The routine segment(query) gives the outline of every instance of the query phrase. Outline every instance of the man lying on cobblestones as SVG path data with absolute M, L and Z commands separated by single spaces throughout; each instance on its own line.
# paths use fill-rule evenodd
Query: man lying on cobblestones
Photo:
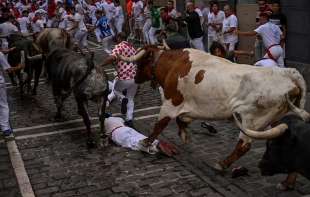
M 105 115 L 108 117 L 105 120 L 104 125 L 106 133 L 107 136 L 116 144 L 123 147 L 128 148 L 132 150 L 137 150 L 145 152 L 151 154 L 155 154 L 159 152 L 161 152 L 166 155 L 168 156 L 172 156 L 172 155 L 177 153 L 176 147 L 173 145 L 166 142 L 160 140 L 156 140 L 149 146 L 143 146 L 143 140 L 147 138 L 147 137 L 135 130 L 135 129 L 125 126 L 124 121 L 122 118 L 118 117 L 109 117 L 109 115 Z

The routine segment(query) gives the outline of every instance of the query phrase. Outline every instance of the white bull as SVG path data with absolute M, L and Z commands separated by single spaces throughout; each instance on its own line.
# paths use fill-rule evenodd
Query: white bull
M 215 166 L 220 170 L 227 168 L 249 150 L 252 138 L 261 139 L 273 138 L 282 134 L 288 126 L 285 124 L 281 124 L 263 132 L 265 128 L 278 120 L 284 115 L 291 111 L 297 114 L 305 120 L 309 120 L 309 114 L 303 110 L 305 102 L 306 86 L 304 79 L 296 69 L 290 68 L 263 68 L 240 64 L 236 64 L 226 60 L 195 49 L 171 50 L 166 51 L 161 48 L 152 46 L 148 46 L 141 49 L 139 53 L 132 57 L 118 57 L 124 61 L 136 61 L 138 64 L 137 74 L 135 79 L 137 83 L 142 83 L 151 79 L 152 84 L 158 83 L 163 88 L 164 96 L 163 103 L 160 111 L 159 120 L 155 125 L 153 132 L 145 142 L 149 144 L 156 138 L 167 125 L 171 119 L 176 118 L 182 140 L 187 142 L 186 127 L 194 119 L 212 120 L 235 119 L 237 125 L 242 131 L 239 136 L 240 139 L 234 151 L 227 158 Z

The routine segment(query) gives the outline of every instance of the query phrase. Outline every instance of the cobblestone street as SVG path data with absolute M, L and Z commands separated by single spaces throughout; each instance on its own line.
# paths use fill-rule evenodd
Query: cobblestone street
M 228 155 L 233 149 L 238 140 L 239 131 L 231 122 L 213 122 L 219 132 L 213 135 L 200 126 L 201 121 L 196 121 L 191 124 L 189 130 L 191 139 L 189 144 L 183 144 L 178 135 L 176 124 L 172 121 L 159 138 L 173 143 L 178 146 L 179 154 L 170 158 L 163 155 L 149 155 L 119 147 L 113 144 L 104 149 L 97 149 L 87 150 L 85 141 L 86 137 L 83 121 L 77 113 L 76 104 L 72 96 L 65 102 L 64 113 L 65 119 L 61 122 L 55 122 L 54 117 L 56 110 L 50 88 L 42 78 L 37 96 L 27 96 L 22 100 L 17 89 L 8 84 L 8 91 L 11 114 L 11 122 L 15 131 L 16 141 L 32 186 L 37 197 L 62 197 L 79 196 L 83 197 L 136 196 L 152 196 L 156 197 L 163 196 L 202 196 L 211 197 L 224 196 L 231 197 L 235 196 L 272 197 L 296 197 L 310 194 L 310 181 L 298 176 L 296 190 L 284 192 L 277 191 L 275 185 L 284 179 L 286 175 L 279 175 L 271 177 L 261 177 L 257 165 L 265 149 L 265 141 L 255 141 L 250 151 L 223 174 L 217 173 L 213 168 L 214 164 Z M 153 127 L 161 104 L 159 92 L 153 90 L 147 82 L 139 88 L 135 101 L 135 126 L 138 130 L 147 135 Z M 0 144 L 0 197 L 19 197 L 20 194 L 5 142 L 1 139 Z M 249 175 L 233 179 L 231 175 L 231 168 L 244 165 L 249 171 Z M 94 130 L 98 131 L 98 120 L 96 116 L 97 109 L 95 103 L 89 103 Z M 107 111 L 120 115 L 119 102 L 114 102 Z M 98 47 L 96 54 L 97 65 L 102 59 L 102 51 Z M 105 68 L 111 80 L 114 71 L 112 66 Z

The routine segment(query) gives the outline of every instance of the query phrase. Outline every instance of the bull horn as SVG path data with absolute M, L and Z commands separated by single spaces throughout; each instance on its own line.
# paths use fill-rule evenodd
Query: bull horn
M 140 51 L 135 55 L 130 57 L 125 57 L 121 55 L 118 56 L 119 59 L 126 62 L 133 62 L 137 61 L 142 58 L 146 51 L 143 49 Z
M 163 40 L 162 43 L 163 41 L 163 46 L 164 46 L 166 50 L 170 50 L 171 49 L 166 42 L 166 40 L 164 38 Z
M 310 121 L 310 114 L 306 111 L 302 109 L 295 106 L 290 99 L 288 94 L 286 94 L 286 99 L 288 103 L 289 107 L 292 111 L 306 122 Z
M 281 123 L 283 124 L 280 124 L 275 127 L 268 130 L 262 131 L 256 131 L 244 128 L 237 117 L 236 113 L 233 113 L 233 116 L 237 125 L 241 130 L 244 134 L 254 139 L 272 139 L 277 137 L 283 134 L 288 128 L 287 124 Z
M 42 54 L 38 54 L 38 55 L 31 56 L 27 55 L 27 59 L 31 61 L 38 60 L 42 59 Z

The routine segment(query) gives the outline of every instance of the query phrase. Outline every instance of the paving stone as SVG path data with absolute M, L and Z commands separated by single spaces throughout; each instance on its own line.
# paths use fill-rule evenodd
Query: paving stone
M 39 196 L 42 195 L 51 193 L 55 193 L 60 189 L 57 187 L 48 187 L 50 188 L 43 189 L 35 190 L 35 194 Z

